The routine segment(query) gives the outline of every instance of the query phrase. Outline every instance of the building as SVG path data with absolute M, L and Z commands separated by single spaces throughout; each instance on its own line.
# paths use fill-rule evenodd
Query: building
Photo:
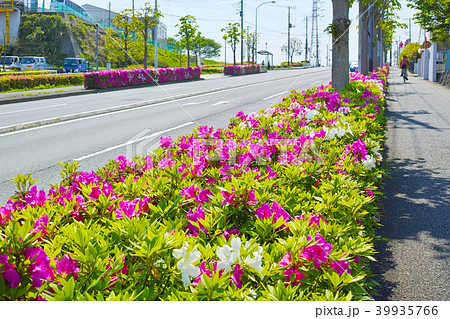
M 81 6 L 85 12 L 95 20 L 99 22 L 102 26 L 107 27 L 112 26 L 110 27 L 115 27 L 113 20 L 116 17 L 117 13 L 112 11 L 89 4 L 85 4 Z
M 50 6 L 50 10 L 59 12 L 61 11 L 60 8 L 64 6 L 69 8 L 72 10 L 81 14 L 85 14 L 86 13 L 84 9 L 80 6 L 72 1 L 68 0 L 51 0 Z

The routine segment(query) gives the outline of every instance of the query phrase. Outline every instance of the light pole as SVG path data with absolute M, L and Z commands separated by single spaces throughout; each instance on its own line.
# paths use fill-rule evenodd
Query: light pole
M 255 45 L 255 61 L 257 65 L 257 45 L 258 41 L 257 24 L 257 18 L 258 8 L 263 5 L 269 3 L 276 3 L 276 1 L 266 1 L 268 2 L 261 3 L 261 4 L 257 6 L 255 16 L 255 34 L 256 38 Z

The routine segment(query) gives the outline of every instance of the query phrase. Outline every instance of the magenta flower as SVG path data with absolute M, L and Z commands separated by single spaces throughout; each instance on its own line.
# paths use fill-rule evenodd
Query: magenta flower
M 225 206 L 226 204 L 235 203 L 237 198 L 237 195 L 233 193 L 230 193 L 226 191 L 222 191 L 220 192 L 223 198 L 224 198 L 222 202 L 222 206 Z
M 39 247 L 33 248 L 27 247 L 24 252 L 25 258 L 31 261 L 30 265 L 27 270 L 31 275 L 32 282 L 32 286 L 38 288 L 42 285 L 42 280 L 48 281 L 54 279 L 54 272 L 50 265 L 50 258 L 46 254 L 43 249 Z
M 332 249 L 332 243 L 326 243 L 324 238 L 318 234 L 315 238 L 316 244 L 304 248 L 301 254 L 301 257 L 305 257 L 308 260 L 313 260 L 315 266 L 318 270 L 321 266 L 321 262 L 328 262 L 328 256 Z M 312 240 L 310 236 L 308 236 L 308 240 Z
M 41 235 L 45 235 L 48 234 L 47 226 L 48 224 L 49 218 L 47 214 L 45 212 L 41 217 L 36 220 L 34 224 L 34 229 L 33 234 L 38 234 L 36 233 L 41 232 Z
M 259 217 L 261 219 L 269 219 L 273 217 L 274 222 L 278 220 L 279 218 L 283 218 L 285 221 L 289 221 L 290 217 L 290 216 L 276 201 L 272 201 L 272 206 L 270 206 L 266 203 L 264 203 L 255 211 L 255 215 Z
M 351 272 L 349 268 L 349 262 L 345 260 L 338 260 L 330 263 L 330 267 L 334 270 L 340 275 L 341 275 L 345 272 L 347 272 L 349 274 L 351 274 Z
M 165 136 L 167 137 L 161 137 L 160 140 L 160 147 L 165 148 L 170 148 L 172 145 L 172 138 L 169 136 Z
M 99 187 L 95 186 L 91 188 L 91 193 L 89 195 L 90 198 L 96 200 L 97 200 L 102 192 L 101 192 Z
M 292 286 L 300 285 L 303 284 L 300 280 L 304 278 L 305 274 L 301 273 L 298 266 L 301 263 L 297 263 L 298 265 L 294 265 L 291 260 L 291 257 L 289 253 L 285 253 L 285 254 L 279 263 L 280 268 L 281 267 L 288 267 L 284 270 L 282 274 L 286 275 L 285 282 L 286 280 L 286 285 L 290 284 Z
M 66 254 L 65 254 L 61 260 L 57 262 L 58 275 L 59 273 L 65 279 L 68 274 L 72 274 L 76 280 L 78 279 L 78 275 L 76 274 L 80 271 L 77 260 L 72 260 L 70 256 Z
M 10 287 L 13 288 L 18 287 L 21 281 L 20 277 L 16 270 L 14 269 L 14 265 L 10 264 L 8 261 L 8 256 L 6 255 L 0 255 L 0 275 L 2 275 L 3 279 L 6 281 L 10 283 Z
M 237 289 L 241 289 L 243 283 L 242 282 L 241 278 L 244 273 L 243 269 L 238 263 L 237 265 L 236 263 L 235 268 L 231 277 L 231 279 L 235 285 Z
M 188 221 L 188 230 L 195 236 L 197 236 L 199 229 L 199 228 L 195 226 L 190 222 L 197 222 L 201 230 L 205 233 L 207 233 L 207 231 L 205 227 L 200 223 L 200 221 L 205 219 L 205 212 L 203 208 L 199 205 L 196 209 L 196 210 L 192 211 L 190 208 L 186 216 L 186 217 Z

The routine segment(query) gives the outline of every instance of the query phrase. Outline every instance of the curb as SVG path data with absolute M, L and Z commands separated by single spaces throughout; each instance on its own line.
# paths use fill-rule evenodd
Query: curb
M 0 134 L 23 130 L 35 127 L 49 125 L 54 123 L 68 121 L 102 114 L 113 113 L 119 111 L 137 108 L 150 105 L 171 101 L 176 101 L 180 99 L 212 93 L 235 88 L 243 87 L 256 84 L 264 83 L 274 81 L 270 78 L 269 80 L 257 81 L 244 84 L 235 85 L 207 90 L 198 92 L 179 95 L 178 96 L 162 98 L 154 100 L 142 102 L 115 107 L 106 108 L 97 110 L 80 113 L 45 119 L 2 127 L 0 127 Z M 106 90 L 99 90 L 79 91 L 70 93 L 68 92 L 67 96 L 73 95 L 76 93 L 75 95 L 89 94 L 112 91 L 108 89 Z M 285 78 L 297 77 L 299 75 L 292 75 Z M 60 98 L 62 94 L 58 93 L 57 92 L 56 96 Z M 126 89 L 131 87 L 126 87 L 118 89 Z M 118 90 L 115 88 L 111 90 Z M 47 95 L 46 98 L 51 97 Z

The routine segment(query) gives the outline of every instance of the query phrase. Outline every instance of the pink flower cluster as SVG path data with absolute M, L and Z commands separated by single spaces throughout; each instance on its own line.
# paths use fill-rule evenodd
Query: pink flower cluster
M 256 64 L 258 65 L 232 65 L 224 67 L 223 72 L 226 75 L 240 75 L 249 74 L 260 73 L 260 65 Z
M 170 82 L 195 79 L 199 78 L 201 74 L 201 68 L 197 67 L 189 67 L 185 68 L 174 68 L 152 69 L 120 70 L 105 71 L 88 73 L 85 74 L 84 83 L 86 89 L 103 89 L 127 86 L 161 83 L 164 82 Z

